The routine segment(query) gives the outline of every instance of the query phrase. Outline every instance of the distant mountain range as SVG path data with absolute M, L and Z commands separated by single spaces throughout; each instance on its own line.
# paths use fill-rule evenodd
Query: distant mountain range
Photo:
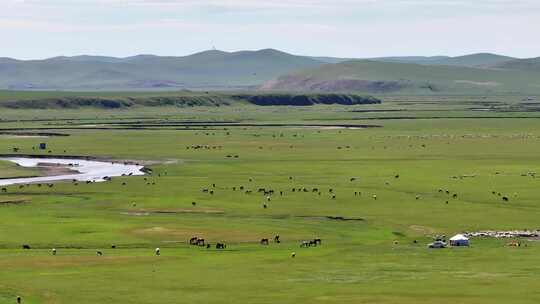
M 176 90 L 184 89 L 201 90 L 247 90 L 312 91 L 324 92 L 351 91 L 377 93 L 407 92 L 414 93 L 439 93 L 469 92 L 486 93 L 509 92 L 533 93 L 540 92 L 540 58 L 520 59 L 495 54 L 483 53 L 455 57 L 439 56 L 386 57 L 365 59 L 298 56 L 271 49 L 254 51 L 227 52 L 215 50 L 206 51 L 183 57 L 166 57 L 150 55 L 141 55 L 123 58 L 96 56 L 57 57 L 43 60 L 19 60 L 8 58 L 0 58 L 0 89 L 25 90 Z
M 93 56 L 59 57 L 42 60 L 21 61 L 8 58 L 0 58 L 0 88 L 17 89 L 70 89 L 85 90 L 150 89 L 172 89 L 176 88 L 197 89 L 240 89 L 253 88 L 269 80 L 289 72 L 322 65 L 325 62 L 302 56 L 297 56 L 270 49 L 255 51 L 226 52 L 213 50 L 182 57 L 164 57 L 149 55 L 142 55 L 124 58 Z
M 454 57 L 443 56 L 423 57 L 419 56 L 407 57 L 389 57 L 373 58 L 369 60 L 386 62 L 409 63 L 428 65 L 443 65 L 454 66 L 477 67 L 489 67 L 511 61 L 517 60 L 517 58 L 488 53 L 480 53 Z

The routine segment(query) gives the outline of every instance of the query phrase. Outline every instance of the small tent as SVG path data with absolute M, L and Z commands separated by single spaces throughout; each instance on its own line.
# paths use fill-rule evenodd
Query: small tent
M 458 234 L 449 239 L 451 247 L 452 246 L 469 246 L 469 239 L 465 236 L 462 234 Z

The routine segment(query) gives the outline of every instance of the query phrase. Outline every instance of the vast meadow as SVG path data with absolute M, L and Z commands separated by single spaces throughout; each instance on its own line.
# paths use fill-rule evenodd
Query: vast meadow
M 291 107 L 240 105 L 225 107 L 140 107 L 116 110 L 94 109 L 1 109 L 0 114 L 0 155 L 89 156 L 109 160 L 138 162 L 153 170 L 149 175 L 120 177 L 101 183 L 60 182 L 51 187 L 11 185 L 0 194 L 0 304 L 14 303 L 17 296 L 32 304 L 67 303 L 381 303 L 385 304 L 452 303 L 491 304 L 536 303 L 540 302 L 540 241 L 520 238 L 521 247 L 507 246 L 514 239 L 472 238 L 470 248 L 427 249 L 436 236 L 487 230 L 540 230 L 540 188 L 535 173 L 540 171 L 540 121 L 535 102 L 522 103 L 524 96 L 383 96 L 381 105 Z M 0 178 L 31 176 L 43 173 L 0 160 Z M 189 239 L 196 236 L 212 244 L 211 248 L 189 245 Z M 321 245 L 301 249 L 301 242 L 321 238 Z M 40 142 L 48 143 L 46 151 L 35 148 Z M 226 249 L 215 249 L 217 242 L 226 244 Z M 259 189 L 274 190 L 273 194 L 263 194 Z M 259 244 L 264 237 L 270 240 L 268 245 Z

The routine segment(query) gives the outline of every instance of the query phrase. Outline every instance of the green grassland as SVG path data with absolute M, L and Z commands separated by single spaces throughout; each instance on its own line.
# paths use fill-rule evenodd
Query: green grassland
M 524 247 L 514 248 L 505 245 L 508 240 L 473 239 L 471 248 L 426 249 L 433 236 L 488 229 L 539 229 L 538 180 L 526 173 L 540 171 L 540 121 L 536 112 L 518 96 L 493 96 L 488 99 L 472 96 L 442 98 L 403 96 L 384 97 L 381 105 L 287 107 L 243 105 L 224 107 L 146 107 L 112 110 L 90 108 L 41 110 L 7 109 L 0 112 L 0 131 L 55 132 L 71 135 L 46 138 L 0 137 L 0 154 L 11 153 L 15 145 L 24 153 L 80 155 L 145 161 L 155 171 L 149 176 L 115 178 L 112 182 L 89 184 L 58 183 L 53 187 L 7 187 L 7 193 L 0 193 L 0 304 L 11 303 L 20 294 L 25 303 L 429 303 L 538 303 L 540 299 L 537 283 L 540 278 L 540 243 L 523 239 Z M 187 245 L 191 236 L 204 237 L 208 242 L 226 242 L 227 250 L 204 249 Z M 299 242 L 319 237 L 323 240 L 322 246 L 300 249 Z M 258 240 L 279 234 L 283 242 L 261 247 Z M 333 125 L 378 125 L 378 128 L 334 129 Z M 31 150 L 40 141 L 46 141 L 52 153 Z M 269 202 L 257 189 L 270 188 L 276 191 Z M 204 144 L 216 149 L 186 148 Z M 458 198 L 438 192 L 446 188 Z M 509 197 L 507 204 L 493 190 Z M 213 195 L 201 191 L 204 187 L 215 190 Z M 487 104 L 489 111 L 472 111 Z M 154 256 L 155 247 L 161 247 L 161 256 Z M 24 243 L 32 246 L 31 250 L 20 249 Z M 58 250 L 56 257 L 50 254 L 51 247 Z M 242 185 L 251 195 L 237 189 Z M 306 187 L 309 192 L 291 190 Z M 310 191 L 317 187 L 322 195 Z
M 38 170 L 37 170 L 30 168 L 22 168 L 11 162 L 5 161 L 0 161 L 0 179 L 2 178 L 15 177 L 21 177 L 36 176 L 40 175 Z M 2 138 L 0 135 L 0 139 Z

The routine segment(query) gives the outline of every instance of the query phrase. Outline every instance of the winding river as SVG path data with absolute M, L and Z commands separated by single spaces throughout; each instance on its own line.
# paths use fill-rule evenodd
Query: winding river
M 144 175 L 143 166 L 132 164 L 116 163 L 103 161 L 93 160 L 54 158 L 11 157 L 0 157 L 0 160 L 13 162 L 22 167 L 35 168 L 43 167 L 44 168 L 60 168 L 62 173 L 55 175 L 36 177 L 13 178 L 5 179 L 0 179 L 0 186 L 19 184 L 42 183 L 58 181 L 69 180 L 101 182 L 106 181 L 106 177 L 116 177 L 126 175 Z

